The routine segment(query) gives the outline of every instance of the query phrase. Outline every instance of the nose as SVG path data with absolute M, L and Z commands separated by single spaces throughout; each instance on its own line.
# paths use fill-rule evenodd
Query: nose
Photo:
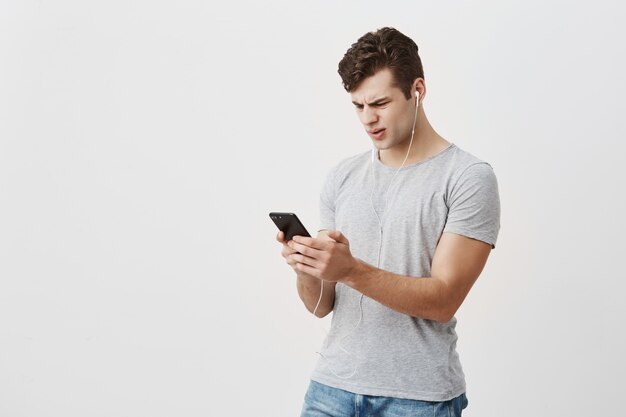
M 365 125 L 370 125 L 376 122 L 378 118 L 378 116 L 376 112 L 376 109 L 372 108 L 371 106 L 365 105 L 361 113 L 361 122 Z

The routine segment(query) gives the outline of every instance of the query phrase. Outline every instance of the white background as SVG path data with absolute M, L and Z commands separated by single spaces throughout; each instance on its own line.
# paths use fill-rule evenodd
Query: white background
M 295 211 L 311 231 L 318 227 L 318 194 L 327 171 L 341 159 L 371 148 L 335 70 L 346 49 L 367 31 L 392 25 L 418 42 L 426 76 L 425 112 L 439 134 L 493 165 L 498 178 L 502 205 L 502 226 L 496 250 L 457 316 L 460 354 L 468 382 L 469 416 L 579 416 L 620 415 L 626 370 L 624 326 L 625 138 L 625 12 L 621 2 L 521 1 L 310 2 L 262 1 L 215 3 L 204 1 L 5 1 L 0 2 L 0 416 L 297 416 L 327 321 L 314 319 L 299 302 L 292 271 L 281 258 L 268 211 Z

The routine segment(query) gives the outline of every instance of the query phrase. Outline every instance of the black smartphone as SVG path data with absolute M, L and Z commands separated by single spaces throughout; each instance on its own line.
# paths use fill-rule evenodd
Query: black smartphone
M 289 241 L 293 239 L 293 236 L 299 235 L 300 236 L 311 237 L 311 236 L 306 229 L 302 223 L 294 213 L 282 212 L 272 212 L 268 214 L 274 223 L 275 223 L 279 230 L 283 231 L 285 235 L 285 241 Z

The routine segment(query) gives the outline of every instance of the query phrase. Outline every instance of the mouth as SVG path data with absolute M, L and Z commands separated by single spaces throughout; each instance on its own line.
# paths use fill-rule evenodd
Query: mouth
M 368 134 L 374 139 L 377 140 L 381 140 L 386 130 L 387 129 L 381 128 L 377 129 L 368 130 Z

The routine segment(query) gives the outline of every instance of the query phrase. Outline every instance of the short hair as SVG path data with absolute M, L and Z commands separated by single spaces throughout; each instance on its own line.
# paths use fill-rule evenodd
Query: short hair
M 395 86 L 399 87 L 408 100 L 411 96 L 412 83 L 418 78 L 424 78 L 423 68 L 418 52 L 418 47 L 413 40 L 394 28 L 385 27 L 373 32 L 368 32 L 349 48 L 339 63 L 338 72 L 341 77 L 346 92 L 353 92 L 364 79 L 385 68 L 389 68 L 393 75 Z

